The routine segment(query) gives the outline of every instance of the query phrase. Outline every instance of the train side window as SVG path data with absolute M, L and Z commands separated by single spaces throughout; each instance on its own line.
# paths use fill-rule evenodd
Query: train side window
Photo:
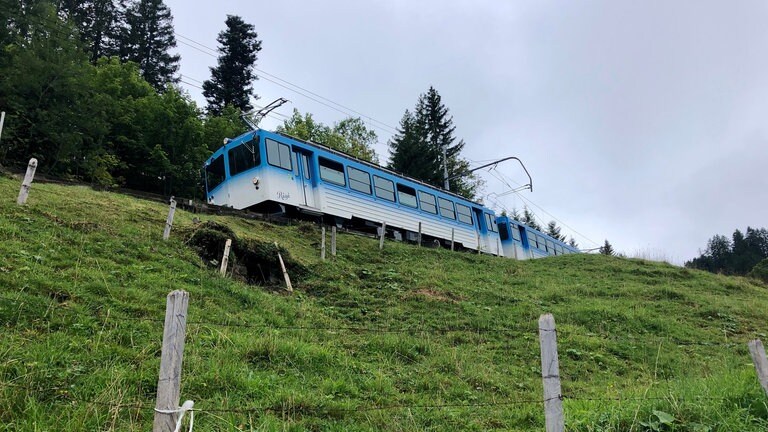
M 463 223 L 470 225 L 473 225 L 473 222 L 470 207 L 456 203 L 456 207 L 458 215 L 458 220 Z
M 342 164 L 319 156 L 320 175 L 321 179 L 340 186 L 346 186 L 346 181 Z
M 364 171 L 351 167 L 347 167 L 347 172 L 349 179 L 351 189 L 368 194 L 371 194 L 371 181 L 370 174 Z
M 385 200 L 393 202 L 395 201 L 394 190 L 394 183 L 391 181 L 374 175 L 374 182 L 375 192 L 376 196 Z
M 306 180 L 310 180 L 311 179 L 311 175 L 309 167 L 309 156 L 301 152 L 300 157 L 302 165 L 303 175 Z
M 556 245 L 556 251 L 558 255 L 563 255 L 564 253 L 563 249 L 561 245 Z
M 544 250 L 546 250 L 546 244 L 545 239 L 541 236 L 537 235 L 537 239 L 539 247 L 539 249 Z
M 456 219 L 455 213 L 454 206 L 453 202 L 443 198 L 438 198 L 440 209 L 440 213 L 443 217 L 451 219 Z
M 536 235 L 532 233 L 528 232 L 528 238 L 530 246 L 537 248 L 538 248 L 538 239 Z
M 413 188 L 399 184 L 397 184 L 398 199 L 401 204 L 411 207 L 415 208 L 417 207 L 416 192 Z
M 419 200 L 421 204 L 421 209 L 429 213 L 437 214 L 437 210 L 435 196 L 421 191 L 419 191 Z
M 291 171 L 292 170 L 291 155 L 291 151 L 289 146 L 270 139 L 266 139 L 267 157 L 268 164 Z
M 258 140 L 245 143 L 228 150 L 229 167 L 230 177 L 248 170 L 260 164 L 260 155 L 258 147 Z
M 513 239 L 519 242 L 521 242 L 522 241 L 520 233 L 519 226 L 515 224 L 510 224 L 511 226 L 512 235 Z
M 489 231 L 494 232 L 498 232 L 498 229 L 495 220 L 490 213 L 485 213 L 485 217 L 486 223 L 487 226 Z
M 210 192 L 225 181 L 225 175 L 224 158 L 222 154 L 216 158 L 205 168 L 206 176 L 206 181 L 208 192 Z
M 551 240 L 547 240 L 546 245 L 547 243 L 547 251 L 553 254 L 555 254 L 555 251 L 553 242 Z

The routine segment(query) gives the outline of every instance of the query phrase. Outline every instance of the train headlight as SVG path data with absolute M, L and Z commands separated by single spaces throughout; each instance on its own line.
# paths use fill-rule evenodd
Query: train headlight
M 255 188 L 258 189 L 259 189 L 260 181 L 261 180 L 257 177 L 254 177 L 252 180 L 252 182 Z

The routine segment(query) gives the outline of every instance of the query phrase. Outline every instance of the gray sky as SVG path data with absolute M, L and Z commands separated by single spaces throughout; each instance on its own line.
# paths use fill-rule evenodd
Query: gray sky
M 513 185 L 527 180 L 519 166 L 504 163 L 491 173 L 485 172 L 487 204 L 520 209 L 527 199 L 544 209 L 531 207 L 544 224 L 556 216 L 565 233 L 573 235 L 583 249 L 608 239 L 616 249 L 632 256 L 641 253 L 681 263 L 696 256 L 713 234 L 731 234 L 735 228 L 768 227 L 768 175 L 768 4 L 764 0 L 716 1 L 383 1 L 263 2 L 241 1 L 195 2 L 169 0 L 177 33 L 213 49 L 227 14 L 239 15 L 254 26 L 264 44 L 256 67 L 395 128 L 406 109 L 412 109 L 421 93 L 434 85 L 453 115 L 457 136 L 467 142 L 463 157 L 476 163 L 512 155 L 522 159 L 533 176 L 534 191 L 495 197 L 509 189 L 498 177 Z M 262 105 L 282 96 L 292 101 L 277 112 L 288 116 L 294 107 L 329 125 L 347 116 L 261 77 L 254 87 Z M 193 85 L 207 78 L 217 59 L 182 43 L 190 41 L 178 36 L 182 78 Z M 385 162 L 391 129 L 381 126 L 377 152 Z M 199 89 L 182 83 L 199 105 L 205 105 Z M 271 130 L 278 122 L 270 118 L 261 125 Z

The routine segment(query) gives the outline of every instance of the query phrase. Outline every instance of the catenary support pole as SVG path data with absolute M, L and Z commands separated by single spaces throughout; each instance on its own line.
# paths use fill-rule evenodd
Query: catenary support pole
M 550 314 L 543 314 L 539 320 L 539 333 L 541 352 L 541 369 L 543 384 L 543 390 L 546 428 L 546 432 L 564 432 L 564 415 L 562 403 L 561 386 L 559 372 L 559 363 L 557 349 L 557 341 L 555 323 L 554 317 Z
M 748 346 L 759 381 L 763 389 L 768 396 L 768 361 L 764 347 L 760 339 L 756 339 L 748 342 Z
M 21 186 L 17 200 L 17 205 L 23 205 L 26 203 L 33 180 L 38 163 L 37 159 L 31 158 L 29 161 L 26 173 Z
M 181 381 L 181 377 L 189 294 L 184 291 L 177 290 L 168 294 L 167 298 L 159 374 L 153 428 L 153 432 L 172 432 L 175 428 L 179 413 L 168 413 L 158 412 L 158 410 L 166 411 L 178 409 Z
M 163 240 L 167 240 L 169 238 L 173 223 L 175 213 L 176 205 L 177 204 L 173 197 L 171 197 L 170 202 L 169 211 L 166 222 L 163 235 Z
M 227 239 L 225 245 L 220 268 L 220 275 L 225 276 L 227 270 L 232 240 L 231 239 Z
M 336 246 L 337 234 L 337 228 L 334 224 L 331 229 L 331 255 L 335 257 L 337 252 Z

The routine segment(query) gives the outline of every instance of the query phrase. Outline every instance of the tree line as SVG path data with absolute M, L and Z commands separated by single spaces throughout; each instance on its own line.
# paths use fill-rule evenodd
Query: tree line
M 697 257 L 685 263 L 686 267 L 693 268 L 730 275 L 747 275 L 761 271 L 767 267 L 765 261 L 768 257 L 768 231 L 764 228 L 755 228 L 747 227 L 745 233 L 738 229 L 734 231 L 730 238 L 724 235 L 716 235 L 709 239 L 705 250 Z

